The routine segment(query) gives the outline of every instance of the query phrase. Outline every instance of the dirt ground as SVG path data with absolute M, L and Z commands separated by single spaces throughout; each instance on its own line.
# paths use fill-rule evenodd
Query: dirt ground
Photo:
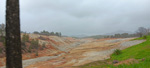
M 129 42 L 132 43 L 133 44 L 129 46 L 131 46 L 143 42 L 143 40 L 141 41 L 134 41 L 131 42 L 130 40 L 134 38 L 126 38 L 122 39 L 110 39 L 96 40 L 92 41 L 82 44 L 77 47 L 72 49 L 67 53 L 57 58 L 50 60 L 36 63 L 26 67 L 25 68 L 50 68 L 48 67 L 55 68 L 69 68 L 73 66 L 78 66 L 86 64 L 92 62 L 100 60 L 104 60 L 109 58 L 109 55 L 112 54 L 115 49 L 119 49 L 119 48 L 123 49 L 129 47 L 128 45 L 129 45 L 128 41 Z M 132 42 L 136 43 L 134 44 Z
M 112 54 L 115 49 L 124 49 L 131 46 L 138 44 L 143 42 L 145 40 L 141 40 L 129 41 L 134 38 L 123 38 L 117 39 L 113 38 L 115 39 L 97 39 L 99 40 L 95 39 L 81 39 L 77 41 L 81 42 L 82 40 L 82 43 L 76 43 L 69 46 L 71 47 L 64 47 L 66 48 L 61 47 L 57 47 L 67 51 L 60 53 L 56 55 L 47 55 L 44 57 L 38 57 L 34 59 L 31 59 L 23 60 L 23 64 L 24 68 L 72 68 L 72 66 L 78 66 L 86 64 L 92 62 L 100 60 L 104 60 L 109 58 L 110 54 Z M 74 39 L 71 38 L 73 41 Z M 43 54 L 45 53 L 43 52 L 42 52 Z M 70 39 L 70 38 L 66 38 L 69 39 Z M 68 46 L 70 45 L 65 45 Z M 1 67 L 4 68 L 6 67 Z M 48 54 L 47 52 L 46 54 Z

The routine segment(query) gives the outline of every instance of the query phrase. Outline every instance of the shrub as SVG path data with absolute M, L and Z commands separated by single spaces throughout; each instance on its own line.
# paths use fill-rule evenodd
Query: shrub
M 46 48 L 46 44 L 44 42 L 42 45 L 42 48 Z
M 0 55 L 2 52 L 2 48 L 0 48 Z
M 24 34 L 22 38 L 22 42 L 24 43 L 29 41 L 29 35 L 28 34 Z
M 118 55 L 122 53 L 120 49 L 116 49 L 113 54 Z
M 147 39 L 147 38 L 146 34 L 144 37 L 143 35 L 143 39 Z
M 38 49 L 39 47 L 39 43 L 38 42 L 40 41 L 36 40 L 32 39 L 34 40 L 31 40 L 31 45 L 33 49 Z
M 29 46 L 28 52 L 31 53 L 32 51 L 32 46 Z
M 36 57 L 37 56 L 39 55 L 37 50 L 35 53 Z

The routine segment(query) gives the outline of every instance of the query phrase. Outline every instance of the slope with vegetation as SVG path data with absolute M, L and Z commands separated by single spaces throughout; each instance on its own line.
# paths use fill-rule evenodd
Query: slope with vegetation
M 79 67 L 82 68 L 149 68 L 150 62 L 150 36 L 142 36 L 144 37 L 133 39 L 136 40 L 146 39 L 146 41 L 137 45 L 133 46 L 123 50 L 116 50 L 115 53 L 112 54 L 110 59 L 102 61 L 99 61 L 93 62 Z M 117 51 L 117 55 L 116 53 Z

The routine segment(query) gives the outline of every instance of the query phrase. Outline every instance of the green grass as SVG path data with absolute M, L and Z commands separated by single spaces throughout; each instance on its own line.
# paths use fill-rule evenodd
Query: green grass
M 79 66 L 79 68 L 106 68 L 108 66 L 107 61 L 107 60 L 103 61 L 96 61 L 82 66 Z M 78 68 L 78 67 L 77 66 L 77 68 Z
M 145 36 L 144 36 L 142 37 L 141 37 L 133 39 L 134 40 L 141 40 L 145 39 Z M 132 40 L 131 39 L 131 41 L 132 41 Z
M 130 47 L 126 49 L 122 50 L 122 53 L 118 55 L 113 54 L 111 55 L 111 59 L 106 60 L 108 61 L 112 61 L 111 62 L 114 60 L 118 60 L 121 61 L 126 60 L 131 58 L 138 59 L 144 59 L 142 58 L 146 59 L 143 61 L 139 61 L 139 63 L 136 63 L 128 65 L 123 64 L 123 65 L 114 66 L 111 64 L 109 64 L 105 63 L 105 64 L 102 62 L 97 62 L 99 61 L 91 63 L 81 66 L 79 67 L 82 68 L 150 68 L 150 36 L 147 36 L 146 39 L 146 41 L 140 44 Z M 142 37 L 140 38 L 133 39 L 136 40 L 140 40 L 145 38 Z M 98 65 L 95 65 L 96 64 Z
M 146 41 L 140 44 L 130 47 L 126 49 L 122 50 L 122 54 L 118 55 L 112 54 L 111 57 L 112 60 L 120 60 L 118 61 L 125 60 L 131 58 L 140 59 L 150 57 L 150 36 L 148 36 Z M 141 38 L 140 37 L 140 39 L 141 39 Z
M 147 57 L 145 61 L 140 61 L 140 62 L 136 64 L 135 62 L 135 64 L 125 65 L 125 64 L 117 66 L 109 65 L 105 67 L 108 68 L 106 67 L 111 68 L 150 68 L 150 56 L 148 59 Z

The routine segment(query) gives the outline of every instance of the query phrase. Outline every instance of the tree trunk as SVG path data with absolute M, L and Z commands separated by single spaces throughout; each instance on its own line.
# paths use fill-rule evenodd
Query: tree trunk
M 21 44 L 20 29 L 20 21 L 19 6 L 19 0 L 7 0 L 6 11 L 6 68 L 22 68 L 22 57 L 21 53 L 22 55 L 21 48 Z

